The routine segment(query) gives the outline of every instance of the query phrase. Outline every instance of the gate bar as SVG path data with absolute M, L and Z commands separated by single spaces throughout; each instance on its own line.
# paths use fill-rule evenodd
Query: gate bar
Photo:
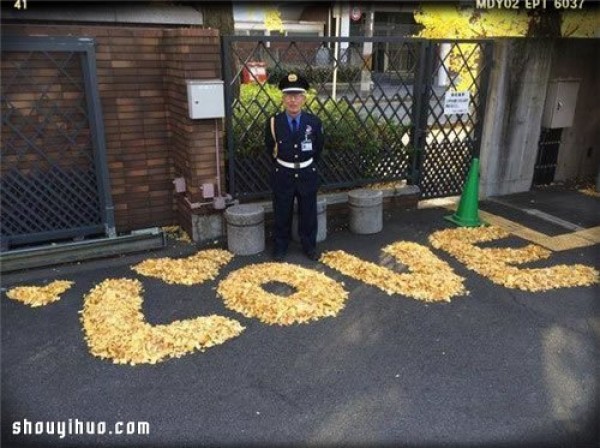
M 231 131 L 233 127 L 232 123 L 233 111 L 233 88 L 231 84 L 234 80 L 231 67 L 230 59 L 230 51 L 231 43 L 234 39 L 237 40 L 238 36 L 222 36 L 221 51 L 222 71 L 224 75 L 225 93 L 225 126 L 227 136 L 228 162 L 228 178 L 226 182 L 228 193 L 235 195 L 235 159 L 234 136 Z
M 86 103 L 88 111 L 89 123 L 95 163 L 96 171 L 98 177 L 97 188 L 104 219 L 105 230 L 108 237 L 112 238 L 116 237 L 115 221 L 114 216 L 114 207 L 110 192 L 109 173 L 107 161 L 105 134 L 101 104 L 98 91 L 97 73 L 95 49 L 95 43 L 94 39 L 88 38 L 80 38 L 79 41 L 85 45 L 85 64 L 82 63 L 86 94 Z
M 3 36 L 2 41 L 3 51 L 11 51 L 15 52 L 24 51 L 31 52 L 35 51 L 50 52 L 81 52 L 80 60 L 84 80 L 88 123 L 92 137 L 91 141 L 94 157 L 95 169 L 97 177 L 97 192 L 101 205 L 104 229 L 107 235 L 112 238 L 116 236 L 114 213 L 114 208 L 110 191 L 109 174 L 106 156 L 106 146 L 100 98 L 99 99 L 95 54 L 95 40 L 91 38 L 32 36 L 25 37 L 19 36 Z
M 415 91 L 418 84 L 420 91 L 414 92 L 413 90 L 414 97 L 418 102 L 415 111 L 415 119 L 413 123 L 413 127 L 418 134 L 418 144 L 415 148 L 413 171 L 412 175 L 413 185 L 420 186 L 421 180 L 421 175 L 423 167 L 424 153 L 426 145 L 426 131 L 428 128 L 428 122 L 432 84 L 433 60 L 435 55 L 434 51 L 436 44 L 431 42 L 423 42 L 420 53 L 419 70 L 420 78 L 415 85 Z
M 475 146 L 473 156 L 475 158 L 479 158 L 481 150 L 482 137 L 484 121 L 487 115 L 486 112 L 487 99 L 488 95 L 490 74 L 493 67 L 493 44 L 492 43 L 483 46 L 483 60 L 485 65 L 481 78 L 480 94 L 479 96 L 480 102 L 477 108 L 477 120 L 474 132 Z

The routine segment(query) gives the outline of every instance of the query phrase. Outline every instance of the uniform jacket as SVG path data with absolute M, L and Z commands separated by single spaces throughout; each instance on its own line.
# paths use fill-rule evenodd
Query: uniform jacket
M 285 112 L 278 113 L 275 117 L 275 131 L 278 147 L 278 158 L 287 162 L 303 162 L 313 157 L 315 164 L 318 159 L 323 148 L 324 139 L 321 120 L 316 116 L 307 112 L 302 111 L 297 133 L 292 133 Z M 270 119 L 266 122 L 265 137 L 265 148 L 272 159 L 275 142 L 272 135 L 271 128 Z M 302 151 L 302 140 L 309 139 L 312 143 L 312 151 Z

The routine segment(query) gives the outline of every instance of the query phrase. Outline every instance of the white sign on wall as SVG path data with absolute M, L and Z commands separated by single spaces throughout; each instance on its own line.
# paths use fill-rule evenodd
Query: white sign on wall
M 452 91 L 446 92 L 444 100 L 444 115 L 461 114 L 468 114 L 469 110 L 470 97 L 470 93 L 468 90 L 459 92 Z

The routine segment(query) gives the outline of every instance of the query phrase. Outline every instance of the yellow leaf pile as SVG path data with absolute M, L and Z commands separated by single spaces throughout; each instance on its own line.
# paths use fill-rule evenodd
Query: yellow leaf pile
M 406 180 L 402 180 L 400 181 L 380 182 L 371 184 L 366 187 L 366 188 L 374 190 L 385 190 L 390 189 L 401 188 L 405 186 L 406 184 Z
M 158 278 L 170 284 L 193 285 L 199 284 L 215 278 L 218 274 L 220 268 L 229 262 L 233 258 L 233 254 L 225 250 L 218 249 L 202 250 L 190 257 L 179 259 L 168 258 L 148 259 L 132 267 L 133 270 L 142 275 Z
M 600 197 L 600 192 L 596 191 L 594 188 L 590 187 L 586 187 L 577 191 L 579 192 L 586 195 L 594 197 Z
M 192 241 L 187 232 L 179 226 L 165 226 L 160 229 L 170 238 L 187 243 L 191 243 Z
M 295 323 L 304 323 L 328 316 L 336 316 L 345 305 L 348 294 L 340 284 L 323 274 L 306 268 L 286 263 L 265 263 L 247 266 L 231 273 L 225 280 L 221 281 L 217 289 L 218 296 L 222 297 L 227 308 L 239 312 L 247 317 L 257 318 L 262 322 L 269 324 L 288 325 Z M 296 288 L 296 292 L 286 297 L 264 291 L 262 285 L 271 282 L 282 282 Z
M 579 264 L 569 265 L 558 265 L 542 268 L 520 268 L 510 265 L 516 265 L 548 258 L 552 252 L 539 246 L 531 244 L 521 248 L 482 248 L 475 246 L 475 244 L 508 237 L 508 233 L 500 228 L 492 227 L 461 228 L 441 230 L 432 234 L 429 239 L 433 247 L 444 250 L 462 262 L 470 269 L 505 287 L 535 292 L 548 290 L 561 287 L 586 286 L 599 282 L 599 275 L 598 271 L 589 266 Z
M 7 297 L 14 300 L 21 302 L 32 307 L 39 307 L 60 300 L 60 295 L 70 289 L 75 282 L 57 280 L 43 287 L 31 286 L 22 286 L 13 288 L 7 291 Z
M 340 250 L 327 252 L 322 255 L 321 261 L 330 267 L 337 270 L 343 274 L 379 288 L 388 294 L 400 294 L 428 302 L 441 301 L 449 302 L 452 297 L 466 293 L 463 283 L 464 279 L 454 273 L 449 265 L 435 256 L 429 249 L 416 243 L 408 242 L 398 242 L 385 247 L 382 251 L 392 256 L 400 263 L 407 265 L 410 273 L 397 273 L 385 267 L 366 261 Z
M 151 325 L 147 323 L 141 310 L 143 289 L 139 280 L 125 279 L 107 279 L 92 289 L 84 298 L 84 308 L 80 313 L 87 344 L 92 354 L 103 359 L 110 359 L 117 364 L 154 364 L 170 357 L 179 357 L 196 350 L 203 351 L 207 348 L 224 343 L 228 340 L 241 334 L 244 328 L 238 321 L 215 315 L 175 321 L 167 325 Z

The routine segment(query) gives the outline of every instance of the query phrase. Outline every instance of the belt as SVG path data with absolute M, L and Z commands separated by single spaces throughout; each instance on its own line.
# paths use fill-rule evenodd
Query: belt
M 305 168 L 311 165 L 313 161 L 313 157 L 303 162 L 287 162 L 277 158 L 277 163 L 284 167 L 294 169 L 298 169 Z

